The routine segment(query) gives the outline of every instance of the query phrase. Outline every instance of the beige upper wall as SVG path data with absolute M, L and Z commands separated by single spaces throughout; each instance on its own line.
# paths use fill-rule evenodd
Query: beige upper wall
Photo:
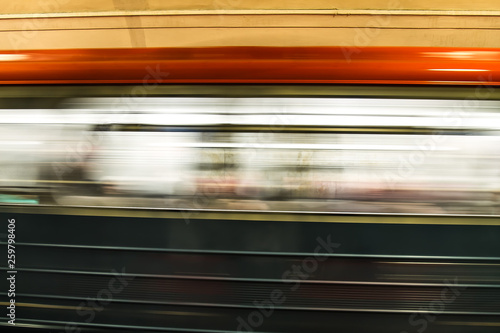
M 172 47 L 215 46 L 388 46 L 482 47 L 495 48 L 500 47 L 500 21 L 499 17 L 457 16 L 427 16 L 319 15 L 195 15 L 176 16 L 131 16 L 35 19 L 18 19 L 0 20 L 0 50 L 84 48 Z
M 26 0 L 20 1 L 0 0 L 0 14 L 46 13 L 104 11 L 127 10 L 164 10 L 229 9 L 347 9 L 403 9 L 426 10 L 500 10 L 500 0 L 494 0 L 415 0 L 353 0 L 349 1 L 343 0 Z
M 12 1 L 0 0 L 0 50 L 84 48 L 173 47 L 196 46 L 348 46 L 427 46 L 500 48 L 500 0 L 478 0 L 474 1 L 454 0 L 341 0 L 208 0 L 36 0 Z M 321 9 L 355 10 L 353 15 L 334 15 Z M 355 12 L 363 9 L 391 9 L 395 12 Z M 320 9 L 313 14 L 300 11 L 293 14 L 285 10 Z M 263 10 L 252 14 L 237 12 L 241 9 L 250 10 L 258 9 Z M 167 10 L 192 10 L 181 15 Z M 237 10 L 229 16 L 222 9 Z M 47 13 L 40 18 L 26 14 Z M 454 10 L 458 12 L 436 12 L 436 10 Z M 419 10 L 420 12 L 409 12 L 404 10 Z M 278 11 L 269 12 L 270 8 Z

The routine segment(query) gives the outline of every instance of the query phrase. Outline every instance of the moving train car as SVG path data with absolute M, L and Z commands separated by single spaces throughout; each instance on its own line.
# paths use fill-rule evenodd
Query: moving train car
M 40 330 L 82 331 L 255 332 L 497 332 L 500 309 L 500 50 L 490 49 L 399 48 L 286 48 L 240 47 L 112 50 L 68 50 L 0 52 L 0 216 L 5 230 L 0 233 L 2 250 L 13 256 L 0 267 L 16 281 L 4 280 L 1 305 L 15 304 L 14 323 L 9 308 L 0 324 Z

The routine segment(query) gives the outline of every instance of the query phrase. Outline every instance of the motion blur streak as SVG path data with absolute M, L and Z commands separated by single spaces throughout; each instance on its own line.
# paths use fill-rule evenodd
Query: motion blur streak
M 497 167 L 500 161 L 500 101 L 412 100 L 407 99 L 261 98 L 135 98 L 132 104 L 117 98 L 87 98 L 65 100 L 62 109 L 3 109 L 1 119 L 1 202 L 55 203 L 65 205 L 173 208 L 202 208 L 295 211 L 437 214 L 465 214 L 494 215 L 499 213 L 500 172 Z M 127 108 L 134 111 L 118 112 Z
M 241 48 L 98 50 L 72 50 L 0 52 L 0 212 L 0 252 L 7 253 L 7 220 L 16 220 L 16 324 L 23 327 L 71 332 L 100 330 L 154 332 L 320 332 L 497 333 L 500 310 L 500 60 L 500 50 L 421 48 Z M 2 279 L 0 294 L 9 289 L 8 280 Z

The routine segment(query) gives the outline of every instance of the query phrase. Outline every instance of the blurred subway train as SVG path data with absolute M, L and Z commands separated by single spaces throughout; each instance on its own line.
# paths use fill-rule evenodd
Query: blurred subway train
M 15 264 L 10 267 L 7 258 L 1 266 L 7 276 L 15 269 L 16 327 L 74 332 L 84 331 L 247 332 L 497 332 L 500 325 L 500 135 L 500 50 L 488 49 L 398 48 L 285 48 L 239 47 L 112 50 L 71 50 L 0 52 L 0 215 L 4 226 L 0 240 L 5 255 L 15 244 Z M 12 304 L 8 280 L 3 280 L 2 305 Z M 9 328 L 11 319 L 6 311 L 1 324 Z M 15 238 L 8 228 L 15 219 Z

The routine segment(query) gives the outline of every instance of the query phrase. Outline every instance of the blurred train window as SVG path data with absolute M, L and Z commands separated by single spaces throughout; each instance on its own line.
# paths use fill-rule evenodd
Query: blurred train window
M 4 129 L 0 135 L 2 141 L 0 162 L 1 194 L 14 193 L 34 196 L 39 203 L 48 198 L 58 204 L 137 207 L 186 208 L 235 208 L 256 207 L 260 209 L 402 213 L 497 214 L 498 208 L 500 145 L 499 101 L 476 101 L 473 108 L 453 100 L 362 99 L 324 98 L 156 98 L 135 98 L 132 102 L 118 98 L 81 98 L 67 101 L 61 109 L 1 108 L 0 127 Z

